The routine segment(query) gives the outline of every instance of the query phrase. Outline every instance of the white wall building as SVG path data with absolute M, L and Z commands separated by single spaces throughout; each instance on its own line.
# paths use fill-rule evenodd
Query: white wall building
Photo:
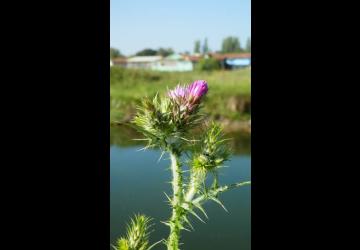
M 152 70 L 161 71 L 166 71 L 170 72 L 179 71 L 192 71 L 193 69 L 193 65 L 191 61 L 187 60 L 184 59 L 184 57 L 178 54 L 174 54 L 164 58 L 164 59 L 153 64 L 151 68 Z
M 136 56 L 134 57 L 128 58 L 127 61 L 126 67 L 129 68 L 137 68 L 146 69 L 150 69 L 158 62 L 162 60 L 162 56 Z

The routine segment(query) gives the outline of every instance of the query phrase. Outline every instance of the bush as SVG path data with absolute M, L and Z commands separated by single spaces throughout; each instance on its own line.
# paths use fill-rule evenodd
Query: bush
M 110 83 L 111 85 L 121 83 L 125 85 L 132 85 L 133 83 L 137 83 L 142 84 L 150 82 L 155 82 L 161 80 L 161 75 L 157 72 L 153 72 L 148 70 L 128 69 L 121 67 L 116 66 L 110 68 Z
M 216 59 L 212 58 L 208 58 L 206 59 L 200 59 L 196 67 L 197 70 L 202 71 L 209 71 L 216 70 L 220 69 L 220 64 Z

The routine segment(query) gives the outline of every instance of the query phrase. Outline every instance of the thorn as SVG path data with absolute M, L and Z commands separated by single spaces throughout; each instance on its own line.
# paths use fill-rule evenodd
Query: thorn
M 162 152 L 157 162 L 159 163 L 162 157 L 165 153 L 165 151 L 162 151 Z
M 209 197 L 209 198 L 217 203 L 227 212 L 228 212 L 228 211 L 222 203 L 221 201 L 214 197 Z
M 171 199 L 166 193 L 167 192 L 164 192 L 165 196 L 166 196 L 170 203 L 171 204 L 172 204 L 172 200 Z
M 190 226 L 193 231 L 195 231 L 192 225 L 186 216 L 184 216 L 184 221 Z
M 194 211 L 190 209 L 191 210 L 187 210 L 202 222 L 205 223 L 201 218 L 201 217 L 198 216 Z
M 162 221 L 159 221 L 162 223 L 170 227 L 170 223 Z
M 202 212 L 207 219 L 209 219 L 205 211 L 201 205 L 197 203 L 193 203 L 193 205 L 199 209 L 201 212 L 202 210 Z

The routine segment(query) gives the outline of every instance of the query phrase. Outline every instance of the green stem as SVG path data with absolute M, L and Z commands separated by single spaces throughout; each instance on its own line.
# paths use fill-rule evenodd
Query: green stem
M 174 151 L 175 150 L 170 150 L 171 166 L 172 175 L 173 179 L 172 182 L 173 194 L 172 207 L 173 207 L 172 211 L 172 215 L 169 223 L 170 225 L 170 234 L 167 243 L 167 250 L 179 250 L 180 231 L 182 226 L 181 219 L 182 213 L 182 209 L 181 205 L 183 201 L 182 180 L 182 175 L 181 166 L 179 161 L 178 156 Z
M 194 170 L 191 171 L 189 186 L 188 190 L 185 196 L 185 201 L 190 203 L 198 191 L 198 189 L 203 181 L 204 181 L 205 173 L 202 173 L 199 169 L 198 171 Z
M 244 181 L 246 182 L 237 183 L 229 185 L 227 185 L 220 187 L 217 188 L 209 191 L 208 194 L 204 195 L 202 195 L 193 200 L 194 204 L 195 203 L 201 204 L 201 203 L 206 201 L 209 196 L 214 196 L 214 197 L 222 193 L 231 189 L 232 189 L 243 186 L 252 184 L 251 183 L 251 181 Z

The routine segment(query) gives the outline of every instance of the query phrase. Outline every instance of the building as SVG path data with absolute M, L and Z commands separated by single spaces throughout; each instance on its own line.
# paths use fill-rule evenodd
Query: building
M 136 56 L 128 58 L 120 57 L 122 58 L 115 58 L 110 61 L 110 66 L 118 66 L 126 68 L 141 69 L 147 69 L 157 71 L 171 72 L 192 71 L 196 66 L 199 61 L 204 58 L 213 58 L 217 60 L 220 64 L 222 69 L 235 69 L 247 67 L 251 67 L 251 53 L 227 53 L 223 54 L 217 53 L 210 53 L 205 55 L 190 55 L 172 54 L 167 57 L 157 56 Z
M 194 69 L 201 58 L 202 60 L 203 56 L 199 54 L 195 54 L 193 55 L 185 55 L 182 57 L 186 58 L 184 59 L 190 61 L 192 64 Z
M 116 58 L 112 59 L 112 62 L 111 62 L 113 66 L 117 66 L 126 67 L 127 63 L 127 59 L 122 57 L 118 57 L 120 58 Z
M 155 65 L 163 59 L 162 56 L 136 56 L 134 57 L 128 58 L 126 61 L 126 68 L 149 69 L 150 69 Z
M 210 57 L 214 58 L 219 61 L 224 69 L 234 69 L 247 67 L 251 66 L 251 53 L 230 53 L 220 54 L 212 53 L 214 54 L 209 54 Z
M 151 67 L 152 70 L 159 71 L 175 72 L 176 71 L 192 71 L 193 69 L 193 65 L 191 61 L 186 59 L 186 58 L 179 54 L 173 54 L 166 57 L 161 60 L 154 63 Z

